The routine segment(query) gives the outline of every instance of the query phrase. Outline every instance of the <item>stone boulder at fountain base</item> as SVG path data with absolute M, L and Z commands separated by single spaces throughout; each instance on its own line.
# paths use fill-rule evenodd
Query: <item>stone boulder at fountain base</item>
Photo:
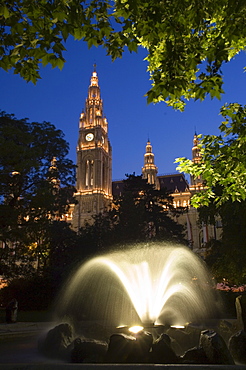
M 199 349 L 204 351 L 205 357 L 205 362 L 203 363 L 214 364 L 223 364 L 230 365 L 234 364 L 234 361 L 228 349 L 224 340 L 219 334 L 214 331 L 210 330 L 206 330 L 201 332 Z
M 240 330 L 232 336 L 231 337 L 229 341 L 229 349 L 236 363 L 246 365 L 246 335 L 245 331 L 241 330 Z
M 166 334 L 164 333 L 160 335 L 160 337 L 156 340 L 155 340 L 152 346 L 152 350 L 150 353 L 150 358 L 152 363 L 161 363 L 166 364 L 170 363 L 172 364 L 176 364 L 181 362 L 180 359 L 175 353 L 172 348 L 171 343 L 171 338 Z
M 39 340 L 38 345 L 38 350 L 43 354 L 48 357 L 54 358 L 58 358 L 64 360 L 68 360 L 70 357 L 71 350 L 73 347 L 73 335 L 74 337 L 73 327 L 69 324 L 63 323 L 50 330 L 47 334 L 42 336 Z
M 39 351 L 45 356 L 62 360 L 67 362 L 78 363 L 139 363 L 162 364 L 215 364 L 228 365 L 236 363 L 246 364 L 246 333 L 242 331 L 235 334 L 230 338 L 229 345 L 229 350 L 221 335 L 212 330 L 205 330 L 201 332 L 198 347 L 191 348 L 185 352 L 182 356 L 178 356 L 175 352 L 172 346 L 173 340 L 168 334 L 163 333 L 154 341 L 152 334 L 144 330 L 136 334 L 127 334 L 124 332 L 113 333 L 108 340 L 90 339 L 76 336 L 71 325 L 65 323 L 59 325 L 52 329 L 44 336 L 39 340 Z
M 149 363 L 150 357 L 150 352 L 153 341 L 153 337 L 149 332 L 142 331 L 136 336 L 132 335 L 128 335 L 124 333 L 119 333 L 111 335 L 110 339 L 107 353 L 105 358 L 105 362 L 112 363 Z
M 71 352 L 71 362 L 74 363 L 84 363 L 82 362 L 91 363 L 103 363 L 108 349 L 108 345 L 106 342 L 95 340 L 85 340 L 80 338 L 76 338 L 74 341 L 74 347 L 72 351 Z

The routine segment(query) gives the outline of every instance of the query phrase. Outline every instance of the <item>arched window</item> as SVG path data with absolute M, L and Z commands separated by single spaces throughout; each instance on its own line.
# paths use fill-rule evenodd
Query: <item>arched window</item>
M 104 189 L 105 191 L 107 179 L 106 176 L 106 168 L 105 159 L 102 164 L 102 185 L 101 183 L 102 189 Z
M 90 164 L 90 185 L 93 186 L 94 182 L 94 161 L 92 160 Z
M 94 163 L 93 160 L 87 160 L 86 162 L 86 166 L 85 181 L 85 185 L 88 189 L 88 187 L 92 187 L 93 186 L 94 174 L 93 168 L 94 166 L 93 167 Z
M 90 163 L 88 159 L 86 162 L 86 169 L 85 182 L 85 186 L 88 187 L 89 185 L 89 163 Z

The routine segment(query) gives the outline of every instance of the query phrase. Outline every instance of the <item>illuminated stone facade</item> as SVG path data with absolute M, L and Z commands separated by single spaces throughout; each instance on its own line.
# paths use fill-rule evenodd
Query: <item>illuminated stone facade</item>
M 191 177 L 191 184 L 189 184 L 184 175 L 180 173 L 167 175 L 157 175 L 157 168 L 154 164 L 154 155 L 152 151 L 152 147 L 148 140 L 146 148 L 146 152 L 144 155 L 144 166 L 142 169 L 143 177 L 147 179 L 151 179 L 150 183 L 155 183 L 158 188 L 166 188 L 167 190 L 173 198 L 173 204 L 175 208 L 182 207 L 187 211 L 174 217 L 175 221 L 183 225 L 185 228 L 186 235 L 185 236 L 189 243 L 189 245 L 194 251 L 202 256 L 206 256 L 206 251 L 205 244 L 211 239 L 218 239 L 221 235 L 221 225 L 219 221 L 216 224 L 216 226 L 212 225 L 200 224 L 197 210 L 191 206 L 190 201 L 193 194 L 204 189 L 202 177 L 195 178 Z M 198 164 L 201 158 L 199 147 L 199 140 L 196 132 L 193 139 L 192 156 L 192 161 Z M 148 153 L 151 153 L 151 159 L 146 160 Z M 153 180 L 155 174 L 155 182 Z M 118 183 L 118 189 L 119 187 L 119 181 Z
M 110 206 L 112 199 L 112 149 L 108 137 L 108 123 L 106 118 L 103 113 L 103 104 L 100 93 L 100 88 L 98 82 L 98 78 L 96 70 L 93 71 L 88 91 L 88 95 L 85 106 L 85 111 L 81 113 L 79 123 L 79 136 L 77 148 L 77 180 L 76 187 L 77 191 L 75 195 L 78 204 L 76 204 L 73 211 L 72 224 L 73 229 L 76 231 L 87 223 L 91 223 L 93 215 L 98 214 Z

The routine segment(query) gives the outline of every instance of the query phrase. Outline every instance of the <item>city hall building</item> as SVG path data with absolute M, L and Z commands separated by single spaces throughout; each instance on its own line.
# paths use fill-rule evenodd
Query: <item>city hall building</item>
M 77 201 L 77 205 L 71 206 L 71 210 L 66 220 L 71 223 L 73 229 L 77 231 L 87 223 L 93 222 L 93 216 L 102 212 L 110 208 L 114 196 L 120 196 L 123 191 L 123 180 L 117 181 L 112 181 L 112 149 L 108 135 L 108 122 L 103 111 L 103 106 L 97 73 L 94 68 L 90 81 L 84 111 L 80 114 L 79 123 L 79 129 L 77 149 L 77 177 L 75 197 Z M 179 173 L 175 173 L 170 175 L 159 175 L 150 141 L 148 140 L 146 145 L 146 149 L 143 160 L 142 175 L 149 183 L 154 185 L 157 189 L 166 188 L 173 198 L 173 203 L 174 207 L 183 207 L 188 210 L 178 217 L 176 221 L 184 225 L 186 230 L 186 237 L 191 248 L 196 252 L 202 255 L 206 252 L 205 245 L 211 239 L 217 239 L 220 234 L 220 225 L 200 225 L 198 222 L 198 211 L 190 205 L 191 198 L 194 193 L 203 189 L 203 185 L 202 178 L 191 178 L 189 184 L 184 175 Z M 200 161 L 200 154 L 198 144 L 198 140 L 196 132 L 193 139 L 192 154 L 192 161 L 196 163 Z

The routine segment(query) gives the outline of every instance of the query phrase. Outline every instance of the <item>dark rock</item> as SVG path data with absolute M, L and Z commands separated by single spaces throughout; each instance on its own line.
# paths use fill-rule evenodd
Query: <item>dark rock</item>
M 238 363 L 246 365 L 246 335 L 245 331 L 241 330 L 240 331 L 234 334 L 229 340 L 229 349 L 232 356 L 235 362 Z
M 172 338 L 172 340 L 171 344 L 173 349 L 177 356 L 181 356 L 182 355 L 188 350 L 195 347 L 198 347 L 200 337 L 201 329 L 196 327 L 187 325 L 183 329 L 179 328 L 171 327 L 169 328 L 164 332 L 170 336 L 168 337 Z
M 176 364 L 180 362 L 180 358 L 176 355 L 171 346 L 171 341 L 170 337 L 166 334 L 163 333 L 153 344 L 152 347 L 151 358 L 151 362 L 155 363 L 172 364 Z
M 217 326 L 215 330 L 217 332 L 222 336 L 227 344 L 230 338 L 230 337 L 238 331 L 236 325 L 235 320 L 231 321 L 224 319 L 218 321 Z
M 241 295 L 237 297 L 236 298 L 235 303 L 237 318 L 237 327 L 238 331 L 241 330 L 246 330 L 246 297 L 245 295 Z
M 185 353 L 181 358 L 181 362 L 185 364 L 207 364 L 209 363 L 209 359 L 207 357 L 205 352 L 203 348 L 194 347 L 185 352 Z
M 38 350 L 46 356 L 55 358 L 66 359 L 70 358 L 70 347 L 72 343 L 73 337 L 73 330 L 71 325 L 67 323 L 63 323 L 55 327 L 48 332 L 44 337 L 39 339 Z
M 136 338 L 132 336 L 124 334 L 125 333 L 121 333 L 117 334 L 112 334 L 110 338 L 108 349 L 105 359 L 106 362 L 113 363 L 127 363 L 129 357 L 132 353 L 133 352 L 135 347 L 134 347 L 136 340 Z
M 153 337 L 151 333 L 145 331 L 141 331 L 135 335 L 136 340 L 133 345 L 132 350 L 129 355 L 127 359 L 127 362 L 132 363 L 148 363 L 150 359 L 150 350 L 152 346 L 153 341 Z
M 84 362 L 89 363 L 100 363 L 104 362 L 104 359 L 107 352 L 108 346 L 109 345 L 105 342 L 91 339 L 84 339 L 76 338 L 74 342 L 74 347 L 71 353 L 71 361 L 74 363 L 80 363 Z
M 219 334 L 214 331 L 210 330 L 206 330 L 201 332 L 200 341 L 200 347 L 202 347 L 208 359 L 210 364 L 225 364 L 229 365 L 234 364 L 233 358 L 232 357 L 228 349 L 224 340 Z

